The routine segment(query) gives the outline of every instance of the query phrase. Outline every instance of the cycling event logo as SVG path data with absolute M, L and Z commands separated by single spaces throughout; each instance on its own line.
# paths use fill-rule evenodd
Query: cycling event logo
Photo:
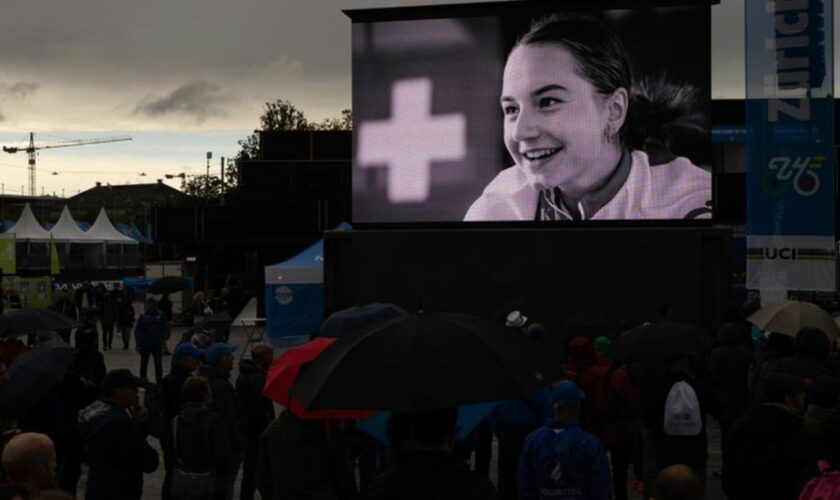
M 818 192 L 820 187 L 820 178 L 817 171 L 822 168 L 826 158 L 825 156 L 809 156 L 799 157 L 777 156 L 770 159 L 768 163 L 768 170 L 762 179 L 762 191 L 771 196 L 775 197 L 783 195 L 792 187 L 799 196 L 807 197 L 812 196 Z

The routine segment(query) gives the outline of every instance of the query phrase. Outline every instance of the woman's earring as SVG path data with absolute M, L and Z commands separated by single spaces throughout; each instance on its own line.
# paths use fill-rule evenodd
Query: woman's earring
M 614 139 L 614 135 L 613 128 L 611 125 L 607 125 L 604 132 L 605 139 L 607 143 L 612 143 Z

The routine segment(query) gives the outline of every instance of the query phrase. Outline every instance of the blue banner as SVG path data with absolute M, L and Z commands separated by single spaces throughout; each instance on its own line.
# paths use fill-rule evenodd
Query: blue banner
M 835 178 L 833 71 L 833 0 L 745 1 L 746 41 L 746 80 L 747 152 L 747 286 L 752 289 L 783 290 L 836 290 L 834 215 Z

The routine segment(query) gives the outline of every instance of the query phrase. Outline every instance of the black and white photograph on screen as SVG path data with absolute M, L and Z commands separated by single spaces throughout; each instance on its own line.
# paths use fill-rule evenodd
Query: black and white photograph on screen
M 587 220 L 664 220 L 710 218 L 712 185 L 710 159 L 710 12 L 708 6 L 574 11 L 353 23 L 353 107 L 354 111 L 353 220 L 358 223 L 404 223 Z

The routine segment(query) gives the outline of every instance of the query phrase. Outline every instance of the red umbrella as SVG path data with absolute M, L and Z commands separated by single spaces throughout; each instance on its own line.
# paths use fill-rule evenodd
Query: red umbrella
M 376 412 L 367 410 L 308 410 L 302 403 L 290 397 L 290 390 L 302 367 L 316 358 L 337 339 L 324 337 L 314 339 L 300 346 L 288 350 L 275 360 L 268 372 L 263 391 L 264 395 L 282 405 L 302 419 L 360 420 L 370 418 Z

